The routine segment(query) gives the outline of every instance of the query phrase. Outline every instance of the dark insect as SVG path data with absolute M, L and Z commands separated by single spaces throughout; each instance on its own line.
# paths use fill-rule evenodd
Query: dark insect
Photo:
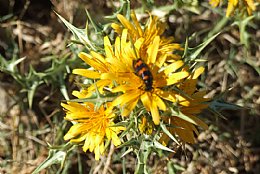
M 145 85 L 145 91 L 150 91 L 154 88 L 152 88 L 153 78 L 152 73 L 151 73 L 147 64 L 145 64 L 141 58 L 138 58 L 137 60 L 133 62 L 133 66 L 135 71 L 135 74 L 139 76 L 144 81 Z

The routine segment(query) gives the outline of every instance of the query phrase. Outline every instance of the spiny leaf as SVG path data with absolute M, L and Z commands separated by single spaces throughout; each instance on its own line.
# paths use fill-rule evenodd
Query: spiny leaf
M 252 16 L 250 16 L 244 19 L 245 20 L 240 20 L 234 23 L 236 25 L 239 27 L 240 31 L 239 34 L 240 32 L 240 42 L 246 46 L 248 49 L 249 45 L 249 35 L 247 31 L 246 32 L 246 27 L 247 27 L 249 22 L 254 18 L 253 14 Z
M 177 139 L 169 132 L 165 125 L 166 124 L 160 123 L 160 126 L 165 134 L 167 135 L 175 142 L 179 145 L 179 143 Z
M 75 38 L 82 42 L 87 48 L 87 49 L 96 51 L 96 49 L 92 44 L 88 36 L 87 31 L 87 27 L 86 25 L 86 29 L 79 29 L 74 26 L 61 16 L 57 13 L 55 12 L 57 15 L 66 26 L 73 34 Z
M 194 61 L 197 57 L 198 59 L 198 56 L 206 46 L 216 38 L 220 33 L 218 33 L 214 35 L 206 40 L 206 41 L 194 48 L 189 48 L 189 51 L 191 52 L 190 54 L 192 55 L 189 55 L 191 61 Z
M 167 147 L 162 145 L 162 144 L 157 141 L 154 141 L 154 146 L 157 148 L 165 151 L 174 152 L 173 150 Z
M 132 152 L 133 152 L 133 148 L 130 148 L 124 152 L 121 156 L 121 158 Z
M 67 153 L 63 151 L 51 150 L 49 152 L 48 158 L 44 161 L 34 170 L 32 174 L 36 174 L 40 172 L 42 170 L 54 164 L 62 163 L 65 160 Z
M 10 72 L 14 72 L 14 67 L 15 67 L 24 60 L 25 60 L 26 57 L 22 57 L 24 58 L 21 58 L 13 62 L 7 66 L 7 68 Z
M 214 100 L 211 102 L 210 103 L 209 107 L 214 110 L 218 111 L 227 110 L 227 109 L 230 110 L 235 110 L 242 109 L 244 108 L 235 104 L 230 103 L 220 100 Z
M 179 111 L 175 111 L 175 110 L 171 108 L 172 113 L 173 115 L 178 117 L 188 122 L 193 124 L 198 125 L 196 122 L 196 121 L 189 117 L 185 115 L 181 112 Z
M 96 23 L 92 18 L 87 9 L 86 11 L 86 15 L 87 13 L 88 18 L 90 21 L 92 25 L 95 30 L 96 33 L 102 33 L 103 31 L 103 26 L 99 24 Z
M 130 1 L 128 0 L 120 0 L 120 3 L 123 4 L 119 6 L 121 7 L 112 15 L 104 17 L 107 19 L 116 20 L 117 18 L 117 14 L 122 14 L 128 18 L 130 17 Z

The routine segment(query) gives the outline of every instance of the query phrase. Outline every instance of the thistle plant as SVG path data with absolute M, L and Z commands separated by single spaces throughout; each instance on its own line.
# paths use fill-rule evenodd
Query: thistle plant
M 63 139 L 68 140 L 73 144 L 82 145 L 83 151 L 87 151 L 94 152 L 96 160 L 99 160 L 101 155 L 106 155 L 107 146 L 104 145 L 110 143 L 119 148 L 128 148 L 124 155 L 130 152 L 134 152 L 138 160 L 136 168 L 136 173 L 147 173 L 146 165 L 148 157 L 152 152 L 165 151 L 169 153 L 174 153 L 172 147 L 187 143 L 195 143 L 195 137 L 194 133 L 198 135 L 198 126 L 207 130 L 207 124 L 197 116 L 202 110 L 208 107 L 210 99 L 205 97 L 206 91 L 197 87 L 198 78 L 204 71 L 204 67 L 196 62 L 183 55 L 187 51 L 183 47 L 184 44 L 176 43 L 173 37 L 163 36 L 167 24 L 161 22 L 158 17 L 149 14 L 149 18 L 144 25 L 140 24 L 134 11 L 131 11 L 129 20 L 125 15 L 117 14 L 117 21 L 111 24 L 111 28 L 116 34 L 115 38 L 111 38 L 107 35 L 104 36 L 103 42 L 103 46 L 97 50 L 89 49 L 88 51 L 80 52 L 78 56 L 82 59 L 89 68 L 82 69 L 74 69 L 73 73 L 81 76 L 87 79 L 87 83 L 80 85 L 79 89 L 71 92 L 77 99 L 70 100 L 61 104 L 66 112 L 65 120 L 72 121 L 73 125 Z
M 95 29 L 97 36 L 102 38 L 102 43 L 92 40 L 87 26 L 85 30 L 78 29 L 58 15 L 61 20 L 73 33 L 75 43 L 79 43 L 84 46 L 78 56 L 83 62 L 85 68 L 75 68 L 72 73 L 81 77 L 82 81 L 72 93 L 74 98 L 60 102 L 66 114 L 64 119 L 72 124 L 63 139 L 68 142 L 62 149 L 64 153 L 58 154 L 55 159 L 60 158 L 65 159 L 66 155 L 75 147 L 80 146 L 84 152 L 93 152 L 97 161 L 107 156 L 109 145 L 114 146 L 122 152 L 121 158 L 132 152 L 136 155 L 137 162 L 135 168 L 135 173 L 150 173 L 146 165 L 149 157 L 153 152 L 167 156 L 175 153 L 174 149 L 183 146 L 187 143 L 194 144 L 200 129 L 209 129 L 204 118 L 200 118 L 199 114 L 205 109 L 215 110 L 211 103 L 212 99 L 206 97 L 207 91 L 198 85 L 199 79 L 206 69 L 200 58 L 201 51 L 219 34 L 209 34 L 205 41 L 195 48 L 189 48 L 188 40 L 184 43 L 177 43 L 173 37 L 165 34 L 167 25 L 156 16 L 148 12 L 146 21 L 141 24 L 134 10 L 130 10 L 130 5 L 126 8 L 122 8 L 115 16 L 108 17 L 114 22 L 106 24 L 106 28 L 96 24 L 88 13 L 89 20 Z M 217 6 L 219 2 L 211 1 L 212 5 Z M 254 11 L 254 6 L 251 4 L 247 7 Z M 35 173 L 45 167 L 41 166 L 36 169 Z M 231 15 L 232 10 L 228 9 L 227 16 Z

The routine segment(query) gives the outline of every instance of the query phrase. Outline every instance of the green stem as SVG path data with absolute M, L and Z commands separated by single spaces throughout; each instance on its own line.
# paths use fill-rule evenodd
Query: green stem
M 210 38 L 217 33 L 221 31 L 222 31 L 222 30 L 227 23 L 229 19 L 229 18 L 225 16 L 218 22 L 217 23 L 215 27 L 214 27 L 212 31 L 208 33 L 208 37 L 205 39 Z

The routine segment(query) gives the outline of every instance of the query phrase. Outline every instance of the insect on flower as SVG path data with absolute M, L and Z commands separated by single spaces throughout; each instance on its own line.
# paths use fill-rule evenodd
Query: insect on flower
M 153 78 L 152 73 L 151 73 L 147 64 L 145 64 L 141 58 L 138 58 L 137 60 L 133 62 L 133 66 L 135 71 L 135 74 L 141 78 L 144 82 L 145 86 L 145 91 L 150 91 L 154 88 L 152 86 L 153 82 Z

